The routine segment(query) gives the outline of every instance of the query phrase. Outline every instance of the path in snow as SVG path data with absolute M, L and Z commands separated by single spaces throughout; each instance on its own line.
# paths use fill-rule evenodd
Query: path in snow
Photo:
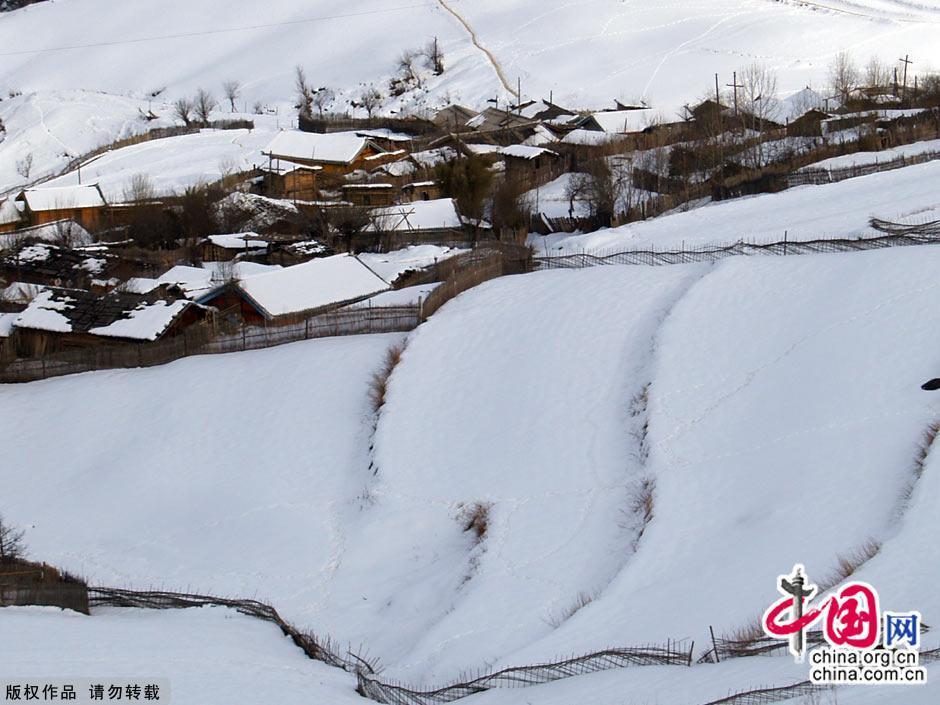
M 499 80 L 505 90 L 515 96 L 518 101 L 520 98 L 516 89 L 511 86 L 499 61 L 491 51 L 483 45 L 473 28 L 465 18 L 455 10 L 444 0 L 437 0 L 440 6 L 454 17 L 464 28 L 468 33 L 474 46 L 482 52 L 487 58 L 496 73 Z

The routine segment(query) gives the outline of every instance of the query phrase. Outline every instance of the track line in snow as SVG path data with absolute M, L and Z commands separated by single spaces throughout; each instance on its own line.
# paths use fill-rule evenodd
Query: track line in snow
M 516 90 L 510 84 L 499 61 L 491 51 L 482 44 L 473 28 L 466 19 L 455 10 L 444 0 L 437 0 L 438 4 L 461 24 L 468 33 L 474 46 L 482 52 L 488 59 L 504 89 L 519 100 L 520 98 Z

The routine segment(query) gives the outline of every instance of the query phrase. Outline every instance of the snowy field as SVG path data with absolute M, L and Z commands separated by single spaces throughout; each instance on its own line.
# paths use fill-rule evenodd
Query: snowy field
M 935 515 L 939 509 L 935 453 L 919 485 L 913 483 L 914 460 L 923 431 L 940 415 L 940 402 L 918 386 L 940 372 L 940 331 L 922 320 L 937 298 L 940 248 L 924 247 L 851 254 L 726 260 L 716 265 L 554 271 L 500 279 L 460 296 L 414 333 L 392 378 L 374 438 L 366 382 L 397 335 L 314 341 L 253 353 L 191 359 L 148 370 L 96 373 L 7 388 L 0 398 L 0 439 L 9 467 L 31 471 L 4 473 L 4 514 L 25 529 L 34 555 L 107 584 L 199 590 L 266 599 L 303 627 L 364 646 L 388 668 L 385 675 L 427 685 L 444 682 L 467 670 L 532 663 L 578 652 L 686 638 L 706 645 L 710 624 L 721 634 L 749 625 L 775 597 L 774 578 L 800 561 L 819 582 L 834 575 L 840 560 L 875 540 L 883 549 L 856 573 L 879 587 L 885 605 L 922 611 L 926 623 L 937 622 Z M 533 702 L 557 703 L 576 690 L 613 704 L 626 689 L 668 689 L 694 705 L 702 694 L 802 681 L 806 674 L 780 657 L 715 668 L 627 670 L 534 689 Z M 735 590 L 695 591 L 691 583 L 734 585 Z M 466 530 L 483 506 L 486 531 Z M 507 694 L 490 693 L 480 700 L 509 703 Z M 97 511 L 76 521 L 75 507 L 91 507 Z M 651 517 L 642 509 L 644 495 L 651 496 Z
M 359 513 L 359 496 L 370 478 L 368 447 L 371 417 L 367 399 L 367 381 L 397 335 L 336 338 L 240 354 L 188 358 L 163 367 L 87 374 L 21 386 L 5 386 L 0 394 L 4 481 L 14 476 L 1 501 L 5 518 L 27 528 L 32 554 L 54 564 L 69 565 L 94 583 L 145 588 L 150 586 L 265 599 L 295 618 L 315 602 L 344 547 L 344 528 Z M 81 521 L 72 514 L 81 508 Z
M 814 163 L 800 169 L 800 171 L 819 169 L 833 170 L 844 168 L 859 167 L 874 164 L 882 163 L 929 153 L 940 153 L 940 140 L 930 140 L 917 142 L 880 151 L 870 152 L 860 152 L 834 157 Z
M 87 683 L 168 683 L 169 694 L 162 689 L 160 695 L 176 705 L 229 705 L 233 703 L 275 702 L 284 705 L 308 705 L 313 702 L 359 705 L 366 702 L 355 693 L 355 679 L 341 671 L 312 661 L 274 626 L 225 609 L 214 607 L 162 612 L 116 609 L 98 610 L 93 617 L 51 608 L 5 608 L 0 615 L 0 682 L 58 682 Z M 87 691 L 80 692 L 81 702 L 87 702 Z
M 107 202 L 121 202 L 133 178 L 138 175 L 148 175 L 158 197 L 181 194 L 187 187 L 216 182 L 224 176 L 251 170 L 255 166 L 268 163 L 261 151 L 277 133 L 272 131 L 239 129 L 235 130 L 204 130 L 198 133 L 149 141 L 108 152 L 82 165 L 81 183 L 98 183 Z M 79 172 L 75 171 L 42 184 L 43 188 L 75 185 L 79 184 Z
M 632 249 L 655 248 L 659 250 L 726 245 L 742 240 L 749 242 L 782 241 L 786 235 L 791 240 L 842 238 L 877 235 L 868 224 L 873 215 L 886 220 L 915 223 L 935 220 L 940 206 L 940 161 L 922 164 L 818 186 L 803 186 L 772 194 L 764 194 L 714 203 L 690 210 L 583 235 L 559 233 L 544 237 L 531 235 L 530 242 L 538 255 L 547 255 L 589 252 L 600 254 Z

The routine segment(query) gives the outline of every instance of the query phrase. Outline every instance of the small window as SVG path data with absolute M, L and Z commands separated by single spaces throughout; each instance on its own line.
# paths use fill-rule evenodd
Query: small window
M 372 204 L 371 196 L 367 194 L 363 194 L 363 204 L 367 206 Z

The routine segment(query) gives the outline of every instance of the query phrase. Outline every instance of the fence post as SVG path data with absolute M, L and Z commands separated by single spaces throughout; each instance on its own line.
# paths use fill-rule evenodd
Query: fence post
M 720 664 L 720 657 L 713 628 L 710 624 L 709 630 L 710 629 L 711 638 L 713 645 L 713 651 L 715 655 L 715 662 Z

